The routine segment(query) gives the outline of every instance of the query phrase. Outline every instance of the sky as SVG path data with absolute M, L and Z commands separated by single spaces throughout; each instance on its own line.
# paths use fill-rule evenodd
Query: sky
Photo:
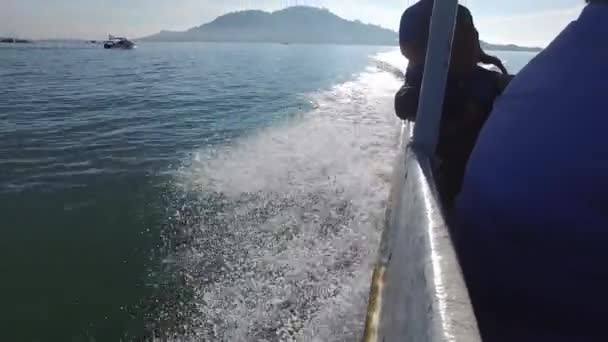
M 0 36 L 17 36 L 21 38 L 42 39 L 80 38 L 85 39 L 102 39 L 109 34 L 123 35 L 135 38 L 157 33 L 161 30 L 184 30 L 210 21 L 220 15 L 233 11 L 248 9 L 276 10 L 291 5 L 301 4 L 327 8 L 344 18 L 366 22 L 397 30 L 401 12 L 417 0 L 139 0 L 2 0 L 0 7 Z M 472 11 L 482 39 L 494 43 L 512 43 L 531 46 L 546 46 L 567 24 L 578 16 L 584 4 L 583 0 L 460 0 Z

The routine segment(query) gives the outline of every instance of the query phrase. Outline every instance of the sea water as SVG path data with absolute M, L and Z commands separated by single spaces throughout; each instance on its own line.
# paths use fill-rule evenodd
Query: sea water
M 126 341 L 158 338 L 179 341 L 312 341 L 352 341 L 361 336 L 372 268 L 383 222 L 400 125 L 393 112 L 393 95 L 402 82 L 397 71 L 406 65 L 394 47 L 245 44 L 143 44 L 131 51 L 106 51 L 94 44 L 39 44 L 0 48 L 0 201 L 1 227 L 0 333 L 6 341 Z M 533 56 L 525 53 L 506 53 L 507 66 L 517 71 Z

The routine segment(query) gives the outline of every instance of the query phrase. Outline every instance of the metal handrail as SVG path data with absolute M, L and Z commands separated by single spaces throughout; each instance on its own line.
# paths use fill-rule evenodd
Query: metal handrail
M 425 65 L 414 134 L 414 146 L 429 156 L 434 155 L 438 141 L 440 124 L 451 54 L 452 43 L 455 29 L 458 6 L 458 0 L 436 0 L 434 4 L 432 14 Z

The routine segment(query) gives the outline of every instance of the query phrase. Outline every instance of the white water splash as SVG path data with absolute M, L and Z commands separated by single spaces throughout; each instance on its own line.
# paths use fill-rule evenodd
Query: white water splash
M 267 129 L 229 146 L 197 152 L 193 162 L 179 172 L 178 181 L 184 191 L 200 195 L 192 205 L 204 213 L 185 228 L 189 243 L 165 261 L 178 269 L 193 297 L 182 331 L 173 339 L 188 341 L 206 340 L 229 341 L 349 341 L 359 339 L 363 329 L 371 274 L 382 229 L 392 167 L 397 148 L 399 125 L 393 111 L 393 96 L 401 83 L 395 76 L 376 67 L 371 67 L 352 81 L 336 86 L 329 91 L 310 95 L 316 105 L 314 110 L 279 126 Z M 375 57 L 386 61 L 387 54 Z

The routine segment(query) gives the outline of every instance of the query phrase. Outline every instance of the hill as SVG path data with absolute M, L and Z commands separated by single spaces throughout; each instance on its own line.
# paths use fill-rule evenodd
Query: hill
M 365 24 L 360 21 L 350 21 L 339 17 L 326 9 L 302 6 L 296 6 L 270 13 L 257 10 L 251 10 L 230 13 L 219 17 L 209 23 L 182 32 L 170 31 L 163 31 L 154 35 L 138 39 L 138 41 L 159 42 L 257 42 L 331 44 L 392 45 L 398 45 L 398 36 L 396 32 L 376 25 Z M 503 45 L 480 42 L 485 50 L 504 51 L 527 51 L 538 52 L 540 48 L 523 47 L 511 44 Z
M 542 51 L 542 48 L 538 47 L 524 47 L 512 44 L 508 44 L 504 45 L 500 44 L 493 44 L 482 41 L 481 40 L 481 45 L 484 50 L 489 51 L 511 51 L 534 52 L 538 52 Z
M 182 32 L 162 31 L 155 35 L 138 39 L 142 41 L 184 41 L 235 42 L 278 42 L 324 44 L 354 44 L 377 45 L 397 45 L 397 32 L 374 25 L 366 24 L 359 21 L 351 21 L 341 18 L 325 9 L 301 6 L 297 6 L 270 13 L 254 10 L 231 13 L 221 16 L 209 23 Z

